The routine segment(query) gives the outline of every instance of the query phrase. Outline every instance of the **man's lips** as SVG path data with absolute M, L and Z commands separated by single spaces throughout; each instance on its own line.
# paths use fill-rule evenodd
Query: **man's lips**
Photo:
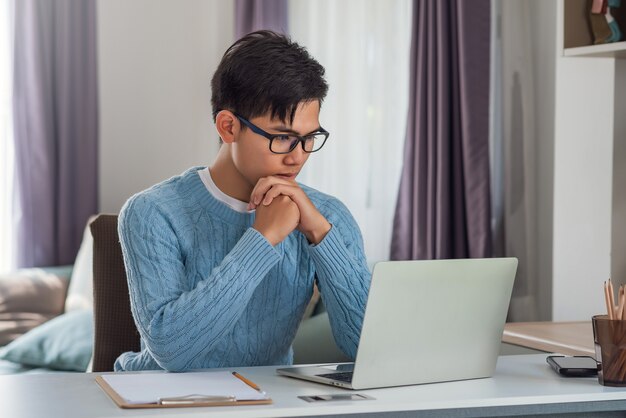
M 282 174 L 277 174 L 276 176 L 287 179 L 292 180 L 297 176 L 297 173 L 280 173 Z

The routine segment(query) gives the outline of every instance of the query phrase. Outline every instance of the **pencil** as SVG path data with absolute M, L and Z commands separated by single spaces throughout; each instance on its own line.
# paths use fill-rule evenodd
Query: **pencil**
M 607 309 L 607 314 L 609 318 L 609 319 L 613 319 L 611 306 L 611 302 L 609 294 L 609 290 L 607 282 L 605 281 L 603 285 L 605 297 L 605 301 Z
M 615 299 L 613 286 L 612 282 L 610 277 L 608 280 L 609 296 L 610 296 L 611 318 L 611 319 L 615 319 L 616 314 L 615 303 Z
M 251 381 L 236 372 L 232 372 L 233 375 L 245 383 L 249 386 L 258 391 L 261 391 L 260 387 Z

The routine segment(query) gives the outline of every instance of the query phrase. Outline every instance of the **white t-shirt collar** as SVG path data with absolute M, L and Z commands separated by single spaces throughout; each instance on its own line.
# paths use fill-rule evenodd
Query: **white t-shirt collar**
M 224 203 L 231 208 L 236 211 L 242 213 L 253 213 L 255 210 L 247 210 L 248 203 L 236 199 L 226 194 L 219 189 L 214 182 L 211 175 L 208 167 L 197 172 L 208 191 L 218 200 Z

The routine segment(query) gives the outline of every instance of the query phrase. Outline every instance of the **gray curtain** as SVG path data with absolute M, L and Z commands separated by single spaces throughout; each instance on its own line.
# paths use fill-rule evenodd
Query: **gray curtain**
M 413 8 L 413 29 L 411 51 L 409 110 L 403 166 L 394 222 L 390 259 L 441 259 L 491 256 L 489 157 L 489 98 L 490 0 L 415 0 Z
M 288 9 L 287 0 L 235 0 L 235 26 L 236 38 L 238 39 L 250 32 L 263 29 L 267 29 L 286 34 L 288 33 Z
M 96 11 L 95 0 L 20 0 L 15 2 L 14 65 L 14 126 L 16 181 L 17 195 L 15 213 L 17 236 L 16 258 L 19 267 L 70 264 L 75 260 L 87 218 L 98 210 L 97 145 Z

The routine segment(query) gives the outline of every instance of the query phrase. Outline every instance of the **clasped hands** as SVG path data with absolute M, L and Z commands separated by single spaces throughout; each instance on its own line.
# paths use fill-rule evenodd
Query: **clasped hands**
M 248 210 L 256 209 L 256 216 L 253 226 L 259 232 L 274 246 L 283 241 L 295 228 L 303 233 L 311 244 L 319 244 L 331 228 L 330 224 L 326 219 L 317 209 L 297 183 L 277 176 L 269 176 L 260 179 L 255 186 L 251 194 Z

